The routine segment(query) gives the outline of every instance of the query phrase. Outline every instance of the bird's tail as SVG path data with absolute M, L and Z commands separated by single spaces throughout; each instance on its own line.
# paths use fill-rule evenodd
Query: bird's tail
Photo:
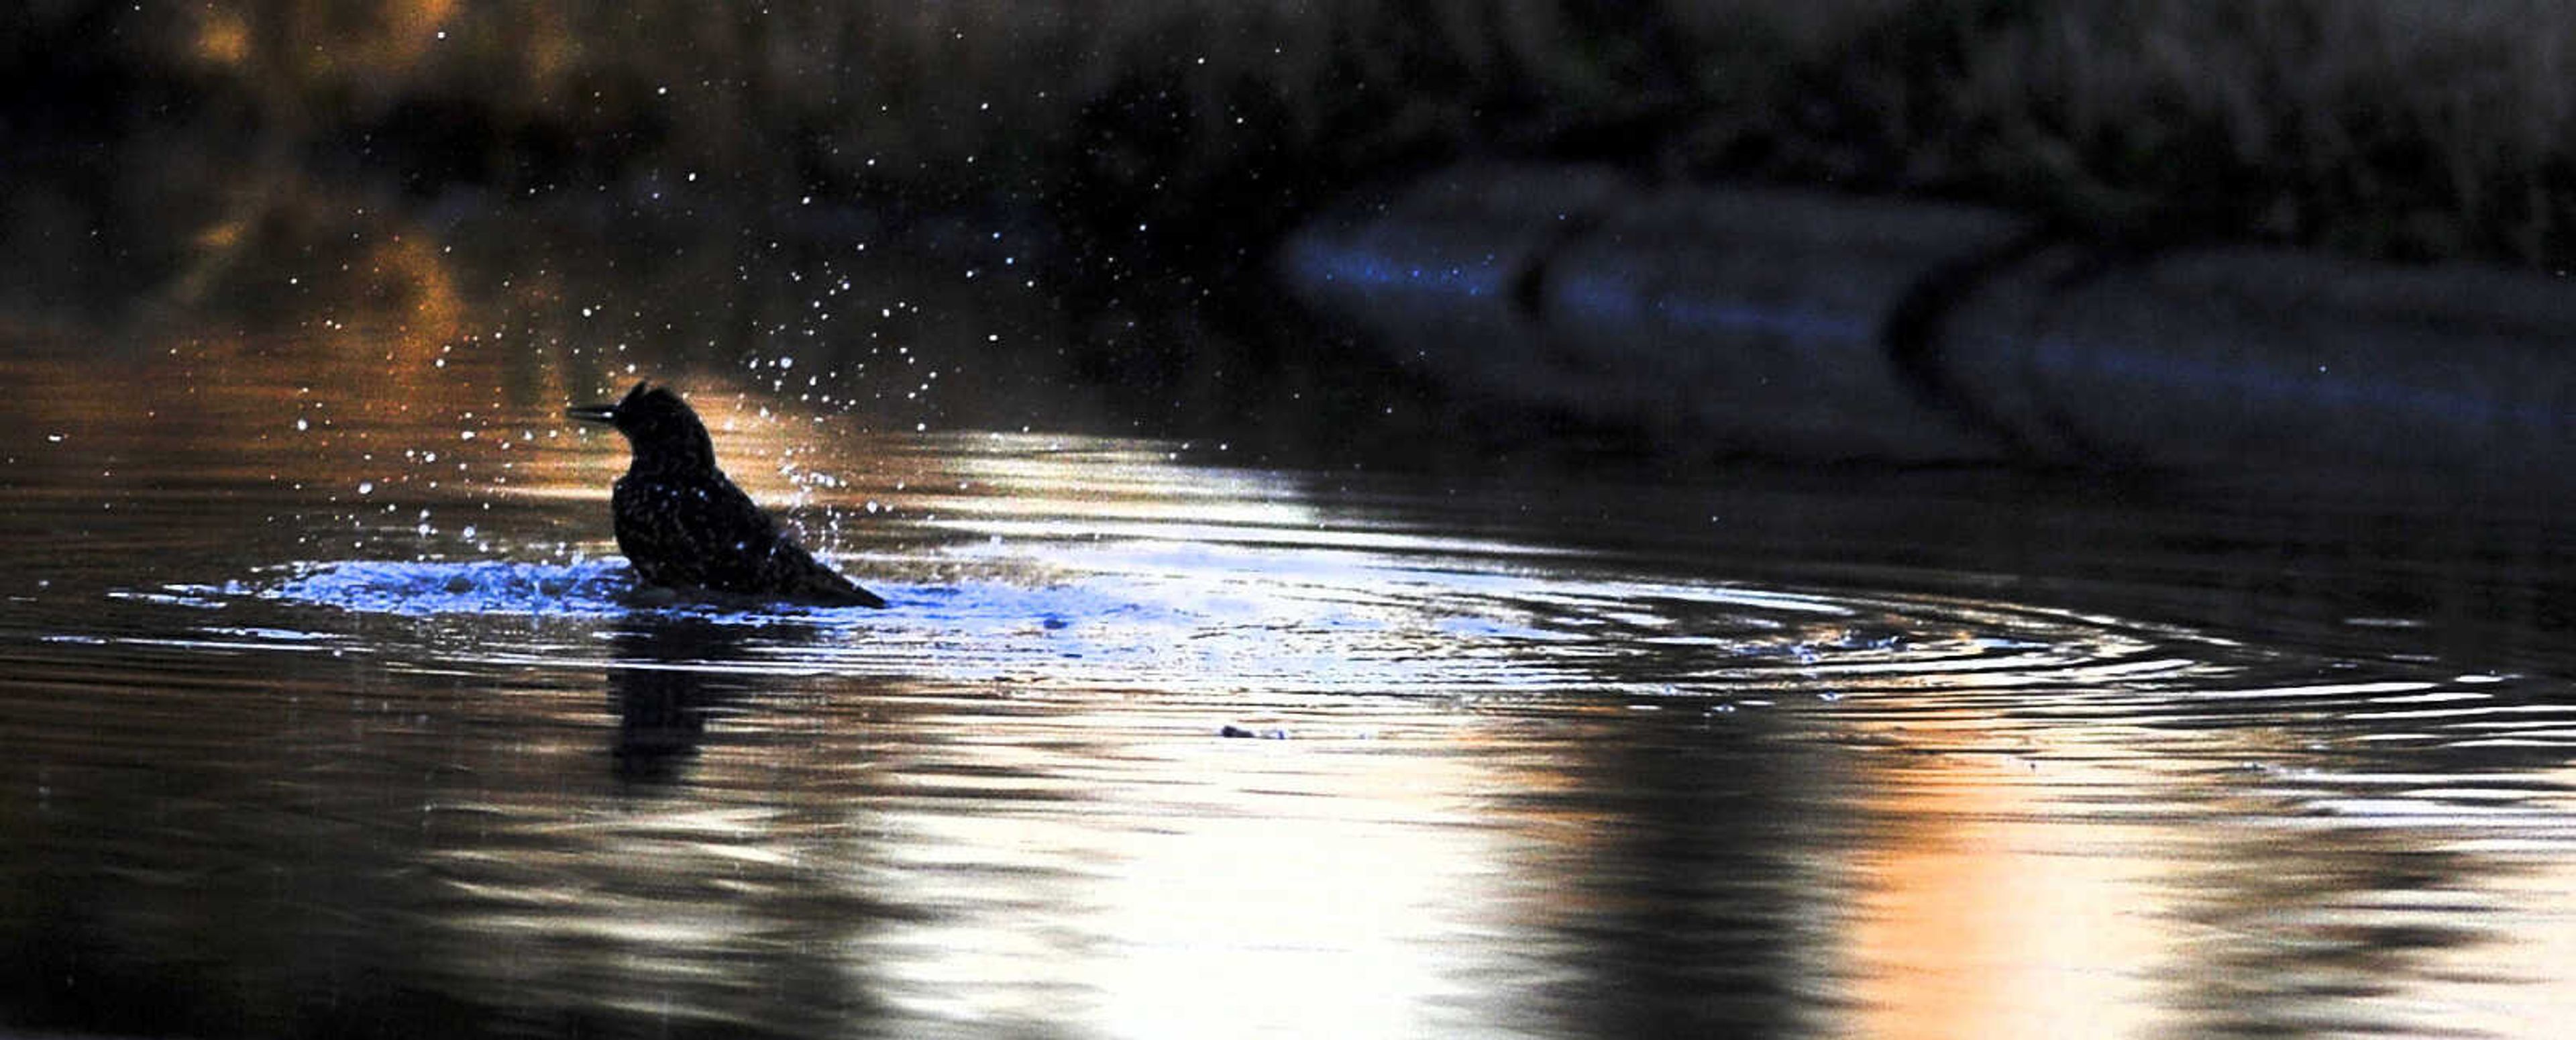
M 880 597 L 817 562 L 800 576 L 792 592 L 793 598 L 822 606 L 884 608 L 888 604 Z
M 835 590 L 817 595 L 817 601 L 832 606 L 849 606 L 873 608 L 884 608 L 889 604 L 879 596 L 836 575 L 831 578 L 839 587 Z

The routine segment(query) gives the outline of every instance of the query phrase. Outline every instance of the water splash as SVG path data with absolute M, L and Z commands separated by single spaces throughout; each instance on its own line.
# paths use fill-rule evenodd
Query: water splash
M 353 612 L 413 617 L 445 615 L 497 615 L 590 618 L 615 616 L 629 609 L 619 598 L 632 586 L 627 566 L 615 561 L 584 561 L 566 564 L 501 561 L 384 561 L 360 560 L 294 564 L 282 580 L 264 584 L 226 586 L 226 591 L 284 603 L 330 607 Z
M 1677 697 L 1765 703 L 1801 690 L 1857 690 L 1940 677 L 1969 697 L 1988 684 L 2076 689 L 2118 677 L 2122 689 L 2179 670 L 2205 681 L 2230 658 L 2214 644 L 2178 651 L 2189 635 L 2037 609 L 1942 599 L 1665 580 L 1518 565 L 1507 559 L 1425 558 L 1385 552 L 1137 541 L 1051 554 L 1049 564 L 973 549 L 892 567 L 939 581 L 868 581 L 892 606 L 882 612 L 642 595 L 622 561 L 326 561 L 285 566 L 268 580 L 134 592 L 155 602 L 212 609 L 246 600 L 333 612 L 275 629 L 288 635 L 347 633 L 346 615 L 411 619 L 437 625 L 441 638 L 378 637 L 365 652 L 534 668 L 598 667 L 597 653 L 566 654 L 563 624 L 630 631 L 683 622 L 739 630 L 744 638 L 691 667 L 764 674 L 927 675 L 965 681 L 1207 693 L 1251 690 L 1456 696 L 1577 689 L 1663 703 Z M 618 661 L 650 645 L 631 638 L 607 649 Z

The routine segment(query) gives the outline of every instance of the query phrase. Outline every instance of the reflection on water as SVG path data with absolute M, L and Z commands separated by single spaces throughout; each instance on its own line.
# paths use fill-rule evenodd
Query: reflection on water
M 845 378 L 784 390 L 776 359 L 732 370 L 663 359 L 707 410 L 731 472 L 896 605 L 886 612 L 636 602 L 608 537 L 604 497 L 624 452 L 555 418 L 623 371 L 589 347 L 444 351 L 386 383 L 380 353 L 256 337 L 8 353 L 0 461 L 0 964 L 0 1027 L 253 1036 L 2202 1035 L 2365 1032 L 2548 1036 L 2576 1009 L 2571 667 L 2549 585 L 2567 548 L 2545 523 L 2436 521 L 2392 507 L 2302 529 L 2240 496 L 2128 504 L 1968 475 L 1624 481 L 1618 474 L 1384 475 L 1227 467 L 1230 448 L 1035 432 L 915 428 L 849 402 Z
M 696 618 L 666 618 L 638 612 L 616 623 L 611 645 L 617 664 L 608 671 L 608 687 L 618 726 L 612 754 L 618 776 L 632 783 L 667 785 L 677 780 L 704 740 L 709 712 L 724 710 L 742 698 L 739 692 L 727 693 L 723 679 L 727 663 L 740 657 L 746 631 Z

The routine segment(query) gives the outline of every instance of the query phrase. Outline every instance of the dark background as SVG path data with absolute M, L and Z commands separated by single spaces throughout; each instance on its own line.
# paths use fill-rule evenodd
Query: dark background
M 1301 326 L 1266 274 L 1280 237 L 1347 192 L 1463 160 L 1595 160 L 1652 183 L 1749 181 L 1991 204 L 2103 242 L 2267 242 L 2400 262 L 2460 259 L 2552 270 L 2574 252 L 2576 105 L 2559 59 L 2576 23 L 2556 4 L 2367 2 L 2050 4 L 1987 0 L 1834 0 L 1824 3 L 1213 3 L 772 4 L 758 9 L 666 2 L 478 6 L 443 2 L 111 3 L 40 0 L 0 16 L 0 328 L 75 336 L 136 322 L 299 321 L 271 277 L 285 264 L 345 275 L 341 293 L 405 305 L 460 279 L 469 298 L 589 259 L 701 293 L 750 253 L 843 254 L 856 244 L 1029 279 L 1058 328 L 1049 365 L 1110 390 L 1141 429 L 1187 436 L 1281 427 L 1341 431 L 1368 417 L 1373 441 L 1444 440 L 1472 453 L 1568 442 L 1622 447 L 1619 431 L 1543 415 L 1467 423 L 1437 389 Z

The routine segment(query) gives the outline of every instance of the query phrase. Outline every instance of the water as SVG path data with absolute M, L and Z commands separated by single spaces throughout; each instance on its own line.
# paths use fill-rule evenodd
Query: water
M 0 819 L 0 1024 L 28 1031 L 261 1036 L 1587 1036 L 2551 1035 L 2576 1012 L 2576 867 L 2564 532 L 2528 504 L 2238 488 L 2112 487 L 1974 473 L 1305 469 L 1246 461 L 1244 447 L 1022 430 L 1007 400 L 925 423 L 898 394 L 835 401 L 767 365 L 697 365 L 560 341 L 384 351 L 339 327 L 244 336 L 136 335 L 105 350 L 23 334 L 0 368 Z M 623 445 L 560 420 L 561 407 L 622 388 L 630 362 L 693 393 L 734 476 L 894 605 L 884 612 L 639 601 L 608 537 L 604 499 Z

